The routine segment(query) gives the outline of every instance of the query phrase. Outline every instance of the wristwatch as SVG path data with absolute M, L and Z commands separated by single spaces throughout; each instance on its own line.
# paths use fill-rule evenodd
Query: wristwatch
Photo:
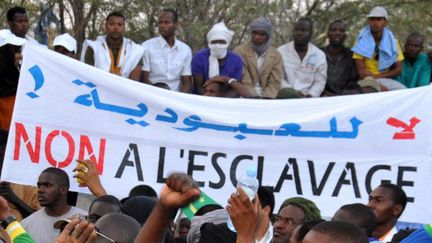
M 10 224 L 15 221 L 16 221 L 16 220 L 15 216 L 12 215 L 8 216 L 5 220 L 1 221 L 0 220 L 0 224 L 4 230 L 5 229 L 8 227 L 9 223 Z
M 237 82 L 237 80 L 233 78 L 232 78 L 228 80 L 228 84 L 230 85 L 234 82 Z

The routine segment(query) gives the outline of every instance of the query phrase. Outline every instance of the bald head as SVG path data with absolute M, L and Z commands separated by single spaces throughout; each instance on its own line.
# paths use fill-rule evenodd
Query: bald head
M 139 231 L 141 226 L 137 221 L 129 216 L 119 213 L 112 213 L 106 215 L 102 217 L 97 221 L 95 225 L 99 232 L 105 235 L 119 243 L 126 243 L 133 242 Z M 99 235 L 94 243 L 102 243 L 107 241 L 105 239 Z

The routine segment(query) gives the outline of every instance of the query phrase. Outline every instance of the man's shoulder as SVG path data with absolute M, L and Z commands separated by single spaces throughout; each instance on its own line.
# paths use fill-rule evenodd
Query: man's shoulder
M 159 41 L 160 37 L 158 36 L 156 37 L 155 37 L 145 40 L 142 44 L 142 46 L 146 46 L 151 45 L 155 43 L 158 43 L 160 40 Z
M 36 220 L 36 219 L 42 217 L 40 216 L 46 215 L 44 211 L 43 212 L 44 208 L 42 208 L 34 212 L 30 215 L 23 219 L 20 223 L 24 226 L 25 226 Z
M 291 51 L 289 50 L 293 48 L 290 48 L 292 46 L 293 47 L 293 41 L 289 41 L 291 42 L 288 42 L 278 47 L 277 49 L 280 53 L 280 51 L 285 51 L 283 52 Z
M 78 214 L 85 215 L 87 215 L 87 211 L 84 210 L 80 208 L 73 206 L 71 206 L 71 210 L 70 208 L 69 212 L 67 212 L 65 216 L 70 216 Z
M 238 61 L 242 62 L 242 60 L 240 54 L 237 53 L 233 51 L 229 51 L 228 50 L 227 57 L 233 61 Z
M 181 49 L 187 51 L 192 52 L 190 46 L 188 45 L 184 42 L 180 40 L 176 39 L 176 45 Z
M 206 48 L 202 49 L 196 52 L 195 56 L 199 57 L 201 56 L 205 57 L 206 55 L 207 57 L 210 56 L 210 50 L 209 48 Z

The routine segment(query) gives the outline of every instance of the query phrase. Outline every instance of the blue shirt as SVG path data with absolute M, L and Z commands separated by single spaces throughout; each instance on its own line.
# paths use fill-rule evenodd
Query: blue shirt
M 234 79 L 238 80 L 242 80 L 242 73 L 243 65 L 242 60 L 240 56 L 228 50 L 226 58 L 222 66 L 219 66 L 219 76 L 227 76 Z M 201 75 L 205 81 L 209 79 L 209 63 L 210 49 L 206 48 L 201 50 L 196 53 L 192 60 L 192 75 Z

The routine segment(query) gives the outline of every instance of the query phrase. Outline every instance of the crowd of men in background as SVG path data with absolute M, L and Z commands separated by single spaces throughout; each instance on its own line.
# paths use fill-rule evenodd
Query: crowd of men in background
M 374 7 L 367 16 L 369 24 L 360 33 L 353 48 L 345 47 L 346 25 L 342 20 L 333 21 L 328 28 L 329 44 L 321 49 L 311 43 L 314 22 L 308 18 L 301 18 L 294 25 L 291 41 L 277 48 L 271 46 L 272 22 L 261 16 L 250 23 L 251 39 L 229 51 L 234 34 L 223 22 L 215 24 L 207 34 L 208 47 L 193 54 L 189 46 L 176 38 L 179 17 L 176 11 L 169 9 L 162 10 L 159 16 L 159 36 L 148 40 L 140 45 L 125 37 L 125 17 L 119 12 L 112 12 L 107 16 L 105 26 L 106 34 L 84 42 L 80 60 L 95 67 L 120 76 L 169 90 L 208 96 L 274 99 L 301 98 L 365 93 L 412 88 L 427 85 L 431 82 L 431 58 L 423 51 L 424 37 L 415 31 L 406 38 L 404 52 L 394 34 L 387 28 L 388 12 L 382 7 Z M 59 168 L 48 168 L 40 174 L 36 188 L 5 182 L 0 182 L 0 224 L 4 230 L 3 237 L 8 242 L 223 242 L 391 242 L 431 242 L 432 229 L 429 224 L 420 229 L 398 231 L 395 226 L 407 203 L 407 197 L 402 189 L 393 184 L 382 184 L 371 193 L 367 204 L 351 204 L 342 206 L 329 221 L 322 220 L 320 211 L 312 201 L 302 197 L 286 198 L 273 219 L 275 201 L 272 190 L 261 186 L 254 201 L 250 201 L 241 189 L 230 196 L 226 210 L 215 202 L 199 208 L 193 217 L 174 221 L 177 209 L 186 206 L 199 197 L 201 192 L 191 178 L 183 174 L 171 174 L 159 196 L 147 186 L 133 189 L 129 197 L 121 200 L 107 194 L 92 161 L 79 161 L 85 166 L 76 168 L 77 175 L 96 197 L 87 212 L 68 204 L 69 176 Z M 22 56 L 22 46 L 39 44 L 27 34 L 29 26 L 26 9 L 15 7 L 8 11 L 7 18 L 10 29 L 0 30 L 0 121 L 3 155 L 15 99 Z M 77 42 L 71 35 L 66 33 L 57 37 L 53 44 L 53 50 L 72 58 L 77 58 Z M 226 223 L 230 217 L 237 231 L 229 230 Z M 77 214 L 84 217 L 69 218 Z

